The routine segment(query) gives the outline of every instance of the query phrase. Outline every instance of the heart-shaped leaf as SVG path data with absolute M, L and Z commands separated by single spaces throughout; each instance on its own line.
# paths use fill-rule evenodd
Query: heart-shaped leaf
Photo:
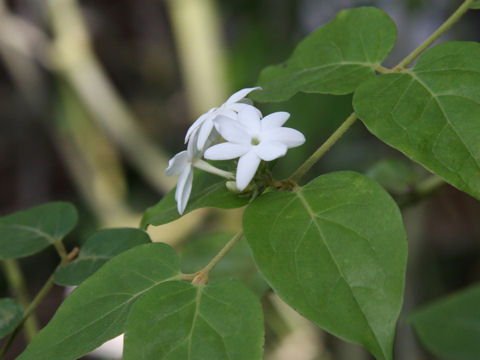
M 333 94 L 338 95 L 352 93 L 359 84 L 375 76 L 375 69 L 380 65 L 395 43 L 396 37 L 396 28 L 394 23 L 386 13 L 376 8 L 370 7 L 362 7 L 342 11 L 331 21 L 317 30 L 300 42 L 292 55 L 285 63 L 265 68 L 260 75 L 259 84 L 264 90 L 252 93 L 251 97 L 258 101 L 282 101 L 287 100 L 298 92 Z
M 179 262 L 176 253 L 170 246 L 160 243 L 154 243 L 138 246 L 119 255 L 109 261 L 94 274 L 83 282 L 62 304 L 52 319 L 33 340 L 17 360 L 71 360 L 76 359 L 88 353 L 106 341 L 122 333 L 132 305 L 149 290 L 163 282 L 180 279 Z
M 386 191 L 373 181 L 360 174 L 352 172 L 337 172 L 318 177 L 308 184 L 291 192 L 272 192 L 261 196 L 246 209 L 243 222 L 245 234 L 259 269 L 273 289 L 291 306 L 306 317 L 328 331 L 344 339 L 363 345 L 378 359 L 392 359 L 392 355 L 396 324 L 402 303 L 407 250 L 401 215 L 398 208 Z
M 196 286 L 188 283 L 171 281 L 155 287 L 142 297 L 134 306 L 126 323 L 124 360 L 174 359 L 191 360 L 225 360 L 261 360 L 263 351 L 263 318 L 260 301 L 244 285 L 235 280 L 227 280 L 203 286 Z
M 371 132 L 383 141 L 402 152 L 411 159 L 418 162 L 456 187 L 480 199 L 480 44 L 465 42 L 452 42 L 439 45 L 425 52 L 414 67 L 395 74 L 382 75 L 361 85 L 354 94 L 354 108 L 360 118 Z
M 250 198 L 242 195 L 234 194 L 227 189 L 225 184 L 226 180 L 217 176 L 207 173 L 199 171 L 195 171 L 191 195 L 184 213 L 184 215 L 198 208 L 211 207 L 226 209 L 236 208 L 246 205 Z M 161 225 L 177 219 L 181 217 L 177 209 L 177 205 L 175 199 L 175 187 L 158 203 L 146 210 L 141 222 L 141 227 L 145 229 L 150 225 Z
M 66 286 L 74 286 L 78 285 L 98 270 L 102 265 L 115 256 L 133 247 L 151 242 L 149 235 L 142 230 L 131 228 L 119 228 L 115 229 L 107 229 L 99 231 L 86 240 L 82 247 L 78 257 L 72 262 L 58 269 L 55 273 L 55 283 Z
M 0 218 L 0 258 L 17 258 L 33 254 L 42 250 L 52 244 L 59 241 L 74 228 L 77 222 L 78 216 L 75 208 L 72 204 L 64 202 L 52 202 L 21 211 L 16 212 Z

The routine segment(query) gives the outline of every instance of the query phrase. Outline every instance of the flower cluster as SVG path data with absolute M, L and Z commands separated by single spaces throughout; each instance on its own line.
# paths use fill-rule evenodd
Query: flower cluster
M 285 155 L 288 149 L 302 145 L 305 141 L 304 135 L 297 130 L 283 127 L 291 114 L 284 112 L 276 112 L 262 118 L 262 113 L 254 106 L 250 100 L 245 98 L 249 93 L 260 88 L 256 87 L 243 89 L 235 93 L 222 105 L 218 108 L 213 108 L 198 118 L 187 131 L 185 140 L 188 149 L 177 154 L 170 160 L 166 171 L 167 175 L 179 175 L 175 196 L 178 212 L 183 214 L 189 199 L 192 187 L 194 167 L 210 172 L 231 180 L 235 179 L 238 190 L 242 191 L 246 189 L 256 173 L 261 161 L 271 161 Z M 217 168 L 202 159 L 202 157 L 209 160 L 222 160 L 239 159 L 235 175 Z

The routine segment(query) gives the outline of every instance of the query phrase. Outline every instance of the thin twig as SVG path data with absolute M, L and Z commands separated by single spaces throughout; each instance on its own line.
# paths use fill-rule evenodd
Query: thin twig
M 30 304 L 25 310 L 21 322 L 9 336 L 3 345 L 0 349 L 0 359 L 4 358 L 7 352 L 13 341 L 21 329 L 25 322 L 38 306 L 44 299 L 54 285 L 54 274 L 52 274 L 45 283 Z M 73 260 L 77 256 L 79 252 L 79 248 L 74 248 L 66 257 L 62 259 L 57 269 L 62 266 L 67 264 Z
M 425 50 L 432 44 L 446 31 L 461 18 L 461 16 L 469 10 L 470 6 L 475 0 L 466 0 L 441 26 L 420 45 L 412 52 L 394 67 L 393 71 L 399 71 L 412 62 Z
M 290 180 L 298 182 L 311 167 L 331 148 L 338 140 L 353 124 L 357 119 L 357 115 L 353 112 L 330 137 L 299 167 L 295 172 L 291 175 Z
M 243 231 L 239 231 L 238 233 L 233 236 L 219 252 L 203 269 L 196 273 L 192 283 L 198 285 L 202 285 L 208 283 L 208 277 L 209 273 L 218 263 L 231 249 L 243 236 Z
M 6 259 L 1 261 L 1 264 L 12 296 L 16 298 L 22 306 L 23 309 L 26 309 L 30 303 L 31 299 L 26 284 L 25 279 L 22 273 L 21 269 L 16 260 L 12 259 Z M 35 316 L 30 316 L 26 321 L 24 325 L 24 334 L 27 340 L 31 341 L 38 331 L 39 326 L 38 321 Z

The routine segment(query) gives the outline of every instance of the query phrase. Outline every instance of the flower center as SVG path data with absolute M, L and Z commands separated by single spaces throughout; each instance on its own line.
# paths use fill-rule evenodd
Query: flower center
M 251 140 L 251 145 L 258 145 L 260 142 L 261 141 L 257 138 L 253 137 Z

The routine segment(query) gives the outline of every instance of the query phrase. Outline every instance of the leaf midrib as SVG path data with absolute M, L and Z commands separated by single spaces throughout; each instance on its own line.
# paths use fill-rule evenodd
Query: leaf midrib
M 404 73 L 410 76 L 426 90 L 435 101 L 447 123 L 454 132 L 460 141 L 463 146 L 474 161 L 478 168 L 480 169 L 480 163 L 478 159 L 473 155 L 470 149 L 464 141 L 462 137 L 458 132 L 454 125 L 450 120 L 443 106 L 438 97 L 433 91 L 420 77 L 416 75 L 414 71 L 407 71 L 407 69 Z M 447 96 L 449 95 L 444 95 Z
M 57 239 L 49 234 L 42 231 L 34 227 L 26 225 L 17 224 L 3 223 L 4 222 L 0 223 L 0 227 L 8 227 L 31 232 L 36 234 L 42 237 L 47 238 L 48 242 L 54 244 L 57 240 Z
M 373 335 L 373 337 L 378 347 L 382 351 L 382 355 L 387 359 L 388 357 L 385 353 L 383 348 L 380 343 L 374 330 L 371 325 L 369 320 L 365 314 L 357 299 L 353 290 L 348 282 L 331 250 L 319 225 L 316 220 L 316 216 L 309 204 L 305 198 L 302 193 L 302 189 L 301 188 L 295 191 L 296 196 L 298 197 L 310 216 L 312 220 L 312 222 L 315 226 L 319 234 L 321 239 L 327 250 L 338 272 L 350 291 L 355 302 L 367 324 L 369 329 Z
M 53 344 L 39 353 L 45 353 L 58 345 L 63 343 L 73 337 L 74 337 L 85 329 L 91 326 L 109 315 L 122 307 L 125 307 L 129 303 L 154 287 L 162 283 L 170 281 L 180 280 L 182 275 L 183 274 L 178 274 L 171 277 L 157 282 L 134 295 L 129 300 L 122 303 L 116 306 L 109 311 L 105 313 L 100 317 L 95 319 L 95 321 L 88 324 L 79 329 L 75 332 L 68 336 L 64 338 L 60 341 Z M 38 350 L 36 353 L 39 354 Z

